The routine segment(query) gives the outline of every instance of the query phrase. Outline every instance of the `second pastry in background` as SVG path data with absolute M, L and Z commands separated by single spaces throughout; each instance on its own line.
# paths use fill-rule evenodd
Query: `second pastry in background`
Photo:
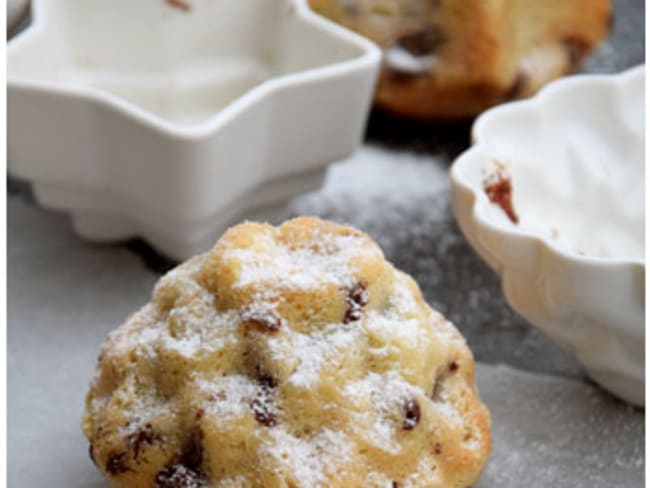
M 572 71 L 606 35 L 611 24 L 612 12 L 609 0 L 334 0 L 309 0 L 313 10 L 377 42 L 384 49 L 384 62 L 376 94 L 376 105 L 404 116 L 429 119 L 447 119 L 473 117 L 495 104 L 532 95 L 545 84 Z

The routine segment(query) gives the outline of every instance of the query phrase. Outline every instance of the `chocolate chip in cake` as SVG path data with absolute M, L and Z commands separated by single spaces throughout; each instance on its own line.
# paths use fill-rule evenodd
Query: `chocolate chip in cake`
M 362 281 L 357 284 L 350 292 L 350 298 L 353 302 L 362 307 L 366 306 L 369 301 L 369 297 L 368 293 L 366 289 L 367 284 Z
M 282 324 L 282 319 L 272 311 L 264 311 L 258 310 L 253 307 L 243 307 L 240 311 L 240 316 L 242 321 L 255 327 L 262 332 L 277 332 L 280 328 Z
M 449 364 L 448 368 L 451 373 L 455 372 L 459 369 L 459 365 L 457 361 L 456 360 L 452 360 Z
M 270 427 L 277 425 L 277 420 L 273 408 L 273 391 L 277 384 L 275 378 L 271 375 L 264 371 L 258 365 L 257 370 L 257 380 L 259 384 L 256 397 L 251 400 L 249 405 L 257 421 L 263 425 Z
M 203 435 L 201 430 L 197 427 L 192 434 L 190 441 L 183 452 L 181 464 L 188 468 L 198 472 L 199 469 L 203 461 L 203 456 L 202 439 Z
M 200 488 L 206 486 L 206 483 L 204 477 L 196 471 L 182 464 L 174 464 L 158 472 L 155 479 L 154 488 Z
M 255 418 L 259 423 L 268 427 L 272 427 L 277 424 L 277 420 L 273 412 L 269 408 L 267 404 L 263 401 L 258 398 L 251 400 L 250 407 L 254 414 Z
M 409 399 L 405 404 L 404 409 L 404 413 L 403 430 L 411 430 L 415 428 L 418 424 L 420 420 L 421 416 L 421 411 L 420 407 L 418 403 L 415 399 Z
M 276 387 L 276 381 L 273 376 L 267 373 L 263 372 L 258 368 L 258 372 L 257 379 L 260 385 L 265 388 L 271 389 Z
M 277 386 L 277 382 L 273 375 L 266 370 L 259 362 L 256 362 L 255 367 L 255 376 L 259 385 L 264 388 L 271 390 Z
M 441 32 L 440 29 L 434 26 L 428 26 L 423 29 L 406 34 L 398 38 L 395 44 L 415 56 L 420 56 L 433 55 L 445 39 Z
M 562 45 L 566 53 L 570 65 L 574 66 L 578 64 L 589 51 L 590 45 L 586 40 L 573 36 L 568 36 L 562 39 Z
M 392 481 L 392 488 L 399 488 L 399 483 L 396 481 Z
M 256 419 L 259 423 L 268 427 L 274 427 L 277 423 L 277 419 L 273 409 L 272 389 L 267 386 L 262 385 L 258 392 L 257 396 L 251 400 L 250 407 Z
M 344 323 L 348 323 L 353 322 L 360 320 L 362 316 L 362 312 L 360 309 L 356 308 L 348 308 L 345 315 L 344 319 Z
M 438 442 L 436 442 L 434 446 L 434 453 L 438 455 L 442 453 L 442 445 Z
M 363 308 L 369 303 L 369 296 L 366 288 L 367 284 L 363 281 L 362 281 L 349 290 L 346 299 L 347 309 L 344 318 L 344 323 L 348 323 L 360 320 L 362 316 Z
M 109 474 L 114 476 L 131 470 L 126 463 L 126 453 L 120 453 L 110 456 L 106 464 L 106 470 Z
M 154 433 L 153 429 L 151 424 L 146 424 L 142 429 L 133 434 L 129 436 L 129 444 L 133 447 L 134 453 L 134 458 L 137 459 L 143 446 L 146 444 L 150 445 L 159 440 L 160 440 L 160 437 Z

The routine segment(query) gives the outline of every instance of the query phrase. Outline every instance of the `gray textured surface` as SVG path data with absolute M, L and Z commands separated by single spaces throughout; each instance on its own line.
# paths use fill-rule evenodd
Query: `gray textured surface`
M 333 166 L 323 190 L 297 199 L 289 210 L 294 213 L 312 213 L 356 225 L 375 236 L 393 262 L 416 278 L 429 302 L 448 315 L 465 334 L 479 361 L 505 364 L 524 370 L 567 377 L 571 380 L 518 372 L 509 367 L 479 366 L 477 375 L 484 396 L 494 415 L 495 448 L 492 461 L 479 487 L 576 487 L 641 486 L 643 463 L 643 412 L 625 407 L 586 383 L 576 363 L 511 311 L 503 301 L 496 277 L 473 253 L 455 227 L 449 208 L 446 170 L 451 158 L 467 145 L 469 122 L 448 125 L 420 124 L 398 120 L 377 112 L 371 116 L 367 140 L 397 152 L 366 150 L 353 159 Z M 86 388 L 98 346 L 105 333 L 146 300 L 159 271 L 171 265 L 140 242 L 102 247 L 87 245 L 72 235 L 67 218 L 34 208 L 25 185 L 10 180 L 9 192 L 8 309 L 9 486 L 29 488 L 103 486 L 86 457 L 86 446 L 79 432 L 78 421 Z M 615 30 L 584 67 L 590 72 L 616 72 L 644 61 L 644 3 L 640 0 L 616 0 Z

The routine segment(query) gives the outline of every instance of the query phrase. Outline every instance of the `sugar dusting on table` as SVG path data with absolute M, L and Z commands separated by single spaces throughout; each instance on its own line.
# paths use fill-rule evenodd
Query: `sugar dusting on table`
M 344 433 L 333 431 L 329 429 L 324 429 L 310 439 L 302 439 L 294 436 L 281 429 L 274 429 L 270 434 L 273 443 L 262 446 L 259 453 L 262 459 L 269 457 L 273 459 L 274 464 L 278 464 L 288 472 L 293 472 L 299 487 L 317 487 L 326 486 L 329 471 L 329 477 L 335 477 L 335 470 L 350 456 L 353 446 Z
M 504 366 L 481 365 L 477 370 L 477 382 L 485 402 L 491 410 L 494 442 L 492 456 L 477 488 L 532 486 L 569 486 L 579 488 L 607 488 L 617 486 L 643 486 L 644 446 L 644 416 L 642 411 L 618 401 L 595 386 L 566 379 L 527 373 Z

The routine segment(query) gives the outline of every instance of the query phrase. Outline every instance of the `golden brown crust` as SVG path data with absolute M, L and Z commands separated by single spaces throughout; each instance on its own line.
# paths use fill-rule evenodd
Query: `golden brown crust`
M 530 96 L 547 83 L 573 70 L 608 32 L 612 14 L 609 0 L 547 0 L 352 0 L 309 0 L 313 10 L 377 42 L 384 50 L 384 62 L 376 93 L 376 103 L 387 110 L 410 117 L 443 119 L 471 117 L 500 102 Z
M 388 264 L 377 245 L 364 232 L 314 218 L 298 218 L 277 227 L 247 222 L 228 231 L 211 252 L 188 261 L 162 278 L 156 286 L 151 302 L 110 335 L 98 361 L 97 375 L 88 394 L 83 425 L 95 463 L 115 487 L 313 487 L 406 486 L 436 488 L 465 487 L 476 481 L 490 451 L 489 415 L 475 388 L 473 356 L 455 327 L 425 304 L 415 281 Z

